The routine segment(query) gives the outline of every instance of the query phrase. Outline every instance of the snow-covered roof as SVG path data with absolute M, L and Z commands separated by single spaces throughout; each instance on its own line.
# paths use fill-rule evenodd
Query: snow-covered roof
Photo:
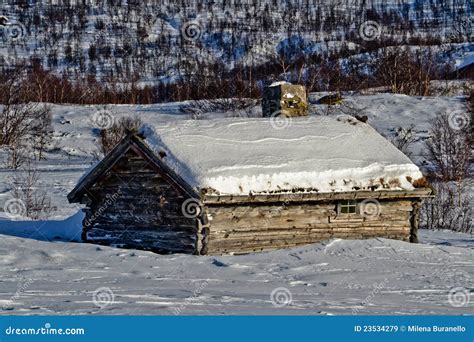
M 370 126 L 351 117 L 343 115 L 338 117 L 316 116 L 293 118 L 285 128 L 277 127 L 271 118 L 247 118 L 174 122 L 164 125 L 149 127 L 145 130 L 147 144 L 156 152 L 163 150 L 168 154 L 163 160 L 169 166 L 196 190 L 209 189 L 221 194 L 243 195 L 253 193 L 286 192 L 296 189 L 305 191 L 334 192 L 375 189 L 411 190 L 414 186 L 408 181 L 422 178 L 420 170 L 402 153 Z
M 269 87 L 275 87 L 283 85 L 291 85 L 291 83 L 284 81 L 275 81 L 277 82 L 273 82 Z

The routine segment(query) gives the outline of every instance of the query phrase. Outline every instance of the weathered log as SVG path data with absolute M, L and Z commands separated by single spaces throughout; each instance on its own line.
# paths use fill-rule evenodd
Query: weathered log
M 416 200 L 413 204 L 413 208 L 411 217 L 410 218 L 411 227 L 410 234 L 410 242 L 413 243 L 418 243 L 418 238 L 419 218 L 421 206 L 421 202 Z
M 284 203 L 295 202 L 328 201 L 354 199 L 358 199 L 362 200 L 367 199 L 399 199 L 422 198 L 430 197 L 432 192 L 430 189 L 421 188 L 408 191 L 403 190 L 397 191 L 393 190 L 369 191 L 336 192 L 330 193 L 319 193 L 315 192 L 301 193 L 273 194 L 262 194 L 233 196 L 229 195 L 220 195 L 204 194 L 202 198 L 202 202 L 210 206 L 212 205 L 256 203 L 271 203 L 277 202 Z

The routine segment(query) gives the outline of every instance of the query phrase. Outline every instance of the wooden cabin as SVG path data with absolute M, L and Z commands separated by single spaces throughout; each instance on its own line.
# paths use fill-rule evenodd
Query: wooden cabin
M 68 196 L 70 202 L 85 204 L 82 240 L 87 242 L 153 251 L 160 253 L 225 254 L 240 254 L 299 246 L 333 238 L 362 239 L 380 237 L 417 242 L 418 217 L 422 199 L 431 195 L 430 189 L 416 187 L 422 175 L 417 167 L 405 156 L 367 124 L 345 117 L 319 117 L 296 118 L 286 130 L 273 130 L 269 119 L 238 119 L 183 121 L 163 125 L 149 126 L 143 137 L 130 133 L 102 160 L 86 174 Z

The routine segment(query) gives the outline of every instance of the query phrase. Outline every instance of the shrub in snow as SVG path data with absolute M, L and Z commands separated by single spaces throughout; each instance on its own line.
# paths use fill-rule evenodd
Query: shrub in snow
M 425 201 L 421 213 L 420 227 L 427 229 L 443 229 L 471 233 L 473 232 L 473 208 L 469 205 L 472 199 L 468 189 L 463 186 L 459 187 L 456 183 L 433 182 L 432 186 L 435 192 L 435 197 Z
M 388 87 L 392 93 L 399 93 L 409 95 L 428 96 L 430 89 L 430 83 L 432 79 L 436 79 L 443 69 L 436 60 L 434 53 L 430 48 L 426 51 L 416 50 L 398 47 L 396 48 L 383 48 L 372 54 L 369 66 L 373 71 L 375 78 L 378 83 Z
M 393 137 L 390 139 L 393 145 L 397 147 L 401 151 L 408 156 L 411 156 L 410 148 L 418 139 L 414 129 L 414 125 L 410 125 L 412 126 L 406 128 L 400 127 L 397 128 Z
M 26 168 L 20 172 L 16 173 L 11 179 L 11 186 L 13 187 L 12 194 L 15 201 L 21 204 L 22 210 L 19 215 L 35 220 L 42 219 L 47 219 L 50 213 L 56 209 L 51 206 L 51 201 L 44 190 L 39 188 L 39 174 L 35 168 L 28 164 Z
M 473 140 L 472 137 L 472 113 L 457 113 L 446 113 L 439 115 L 432 121 L 431 130 L 431 138 L 426 142 L 427 150 L 427 159 L 431 162 L 433 175 L 436 178 L 443 181 L 455 181 L 459 183 L 469 176 L 472 159 Z M 465 119 L 465 124 L 458 124 L 457 119 L 452 116 L 458 115 Z
M 28 152 L 32 152 L 33 156 L 39 159 L 43 159 L 46 146 L 51 141 L 52 127 L 52 120 L 50 107 L 46 105 L 28 101 L 29 96 L 31 91 L 28 85 L 22 81 L 22 72 L 20 69 L 2 78 L 0 89 L 0 99 L 4 105 L 0 113 L 0 146 L 7 146 L 9 150 L 9 156 L 7 166 L 15 169 L 21 166 L 23 159 L 27 157 Z
M 122 139 L 126 134 L 127 130 L 138 132 L 143 123 L 138 117 L 124 117 L 116 121 L 114 121 L 109 128 L 105 128 L 100 131 L 100 151 L 105 155 L 111 151 Z
M 15 169 L 15 170 L 21 167 L 24 163 L 24 162 L 28 160 L 26 149 L 24 147 L 21 143 L 15 143 L 7 147 L 7 158 L 4 165 L 3 166 L 8 169 Z
M 473 210 L 470 204 L 471 198 L 469 185 L 472 160 L 473 141 L 472 136 L 472 113 L 466 112 L 445 113 L 437 116 L 433 121 L 431 128 L 431 137 L 427 142 L 427 157 L 432 166 L 430 178 L 433 179 L 432 186 L 437 196 L 426 201 L 421 216 L 421 226 L 428 229 L 446 229 L 465 232 L 473 232 L 472 221 Z

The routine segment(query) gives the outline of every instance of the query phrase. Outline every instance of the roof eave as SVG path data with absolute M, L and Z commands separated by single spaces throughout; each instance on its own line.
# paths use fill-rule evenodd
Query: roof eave
M 428 188 L 418 188 L 413 190 L 392 190 L 370 191 L 358 191 L 340 192 L 322 193 L 310 192 L 306 193 L 302 192 L 278 194 L 260 194 L 238 195 L 203 195 L 201 199 L 204 204 L 209 205 L 219 205 L 243 203 L 253 203 L 310 202 L 327 201 L 347 199 L 376 199 L 380 200 L 385 199 L 419 199 L 432 197 L 432 190 Z

